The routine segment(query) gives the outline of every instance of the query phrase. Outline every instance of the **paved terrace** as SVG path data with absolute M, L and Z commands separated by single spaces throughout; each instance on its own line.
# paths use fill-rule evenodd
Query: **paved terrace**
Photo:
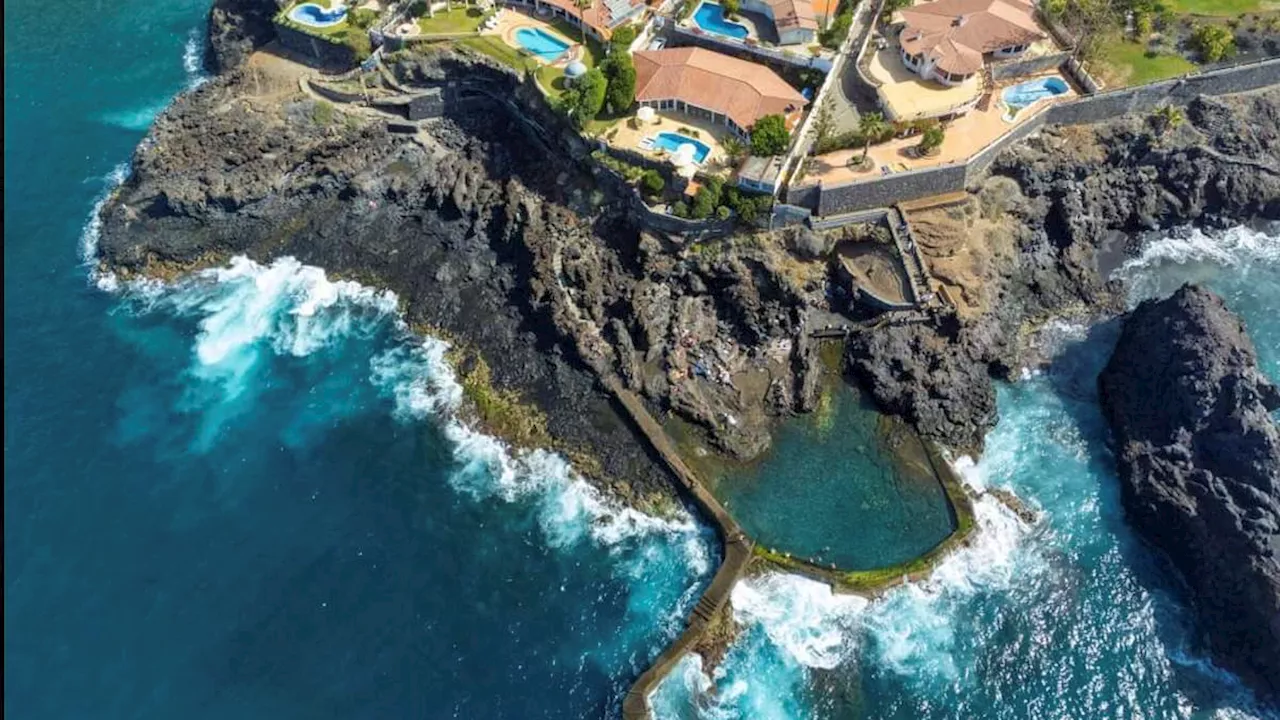
M 700 117 L 675 111 L 659 111 L 655 122 L 643 123 L 636 128 L 631 127 L 632 116 L 615 124 L 604 136 L 607 142 L 612 146 L 636 152 L 656 160 L 666 159 L 670 154 L 658 148 L 644 149 L 639 146 L 642 140 L 653 137 L 662 132 L 678 133 L 682 130 L 696 130 L 699 136 L 690 138 L 708 146 L 710 150 L 706 160 L 700 167 L 701 171 L 719 174 L 727 174 L 734 168 L 723 148 L 722 139 L 734 136 L 725 126 Z
M 887 167 L 893 172 L 914 170 L 966 161 L 986 148 L 1001 137 L 1055 103 L 1075 98 L 1077 94 L 1073 88 L 1066 94 L 1042 101 L 1018 113 L 1013 122 L 1004 120 L 1005 108 L 1000 102 L 991 101 L 950 122 L 946 128 L 946 138 L 938 154 L 931 157 L 918 157 L 914 151 L 920 140 L 918 136 L 892 140 L 872 147 L 870 153 L 874 166 L 867 172 L 848 167 L 849 161 L 859 159 L 863 152 L 862 148 L 842 150 L 814 157 L 804 182 L 808 184 L 817 181 L 829 187 L 879 177 L 884 174 L 881 168 Z M 1022 77 L 1003 85 L 994 92 L 997 97 L 1004 87 L 1028 81 L 1032 77 Z M 1056 72 L 1046 74 L 1062 76 Z
M 892 117 L 899 120 L 908 120 L 941 115 L 952 109 L 966 104 L 976 99 L 983 89 L 981 76 L 977 75 L 956 86 L 947 86 L 931 80 L 925 80 L 905 66 L 901 59 L 899 46 L 894 44 L 875 52 L 870 61 L 868 72 L 873 79 L 881 84 L 878 90 Z

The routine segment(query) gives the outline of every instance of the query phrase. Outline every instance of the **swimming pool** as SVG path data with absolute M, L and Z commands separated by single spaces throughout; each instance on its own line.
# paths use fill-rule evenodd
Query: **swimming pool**
M 688 136 L 673 132 L 661 132 L 656 135 L 653 146 L 674 153 L 681 145 L 692 145 L 695 149 L 694 160 L 701 165 L 709 155 L 710 149 L 708 145 Z
M 723 9 L 718 3 L 703 2 L 696 10 L 694 16 L 695 23 L 704 31 L 741 40 L 749 36 L 749 29 L 742 24 L 730 21 L 724 16 Z
M 326 9 L 314 3 L 303 3 L 290 10 L 288 17 L 292 20 L 301 24 L 314 27 L 327 27 L 335 25 L 343 21 L 348 13 L 345 6 L 339 5 L 331 9 Z
M 1002 94 L 1002 100 L 1013 110 L 1019 110 L 1046 98 L 1064 94 L 1069 90 L 1067 83 L 1059 77 L 1045 77 L 1022 83 L 1005 89 Z
M 531 52 L 547 63 L 556 62 L 569 48 L 569 44 L 563 40 L 540 29 L 527 27 L 516 30 L 514 38 L 523 48 Z

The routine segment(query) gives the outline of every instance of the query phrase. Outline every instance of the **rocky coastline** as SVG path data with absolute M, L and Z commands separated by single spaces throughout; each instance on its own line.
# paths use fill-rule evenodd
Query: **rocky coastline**
M 1125 319 L 1118 345 L 1098 381 L 1102 404 L 1114 436 L 1123 502 L 1128 520 L 1144 538 L 1164 553 L 1184 578 L 1215 657 L 1266 696 L 1280 699 L 1280 427 L 1270 413 L 1280 408 L 1280 390 L 1259 371 L 1256 351 L 1242 323 L 1217 295 L 1198 286 L 1185 285 L 1168 299 L 1144 302 Z
M 831 298 L 834 233 L 793 228 L 701 241 L 641 229 L 626 190 L 589 162 L 589 145 L 550 111 L 544 99 L 513 72 L 482 55 L 444 48 L 397 54 L 385 68 L 402 87 L 433 87 L 459 78 L 479 89 L 465 111 L 450 111 L 409 134 L 389 127 L 385 117 L 364 108 L 336 111 L 283 70 L 253 63 L 252 51 L 270 42 L 275 0 L 216 0 L 211 16 L 209 64 L 218 77 L 181 97 L 161 116 L 133 156 L 130 175 L 101 210 L 100 262 L 121 277 L 173 276 L 241 254 L 264 263 L 284 255 L 398 294 L 409 327 L 450 340 L 478 422 L 519 446 L 550 446 L 573 458 L 575 467 L 624 502 L 662 513 L 677 495 L 660 462 L 637 438 L 601 379 L 615 377 L 660 417 L 674 416 L 697 430 L 708 449 L 740 463 L 762 456 L 779 419 L 816 409 L 822 360 L 808 328 L 843 311 Z M 1129 234 L 1117 249 L 1114 235 L 1192 223 L 1215 225 L 1257 217 L 1280 219 L 1280 88 L 1243 96 L 1195 101 L 1182 126 L 1163 133 L 1139 116 L 1089 128 L 1051 128 L 1001 156 L 961 209 L 950 241 L 972 245 L 965 308 L 932 311 L 912 321 L 858 326 L 845 341 L 844 367 L 885 413 L 903 419 L 925 438 L 958 454 L 981 452 L 984 435 L 996 424 L 995 379 L 1010 378 L 1030 359 L 1022 338 L 1038 323 L 1060 314 L 1119 312 L 1123 289 L 1107 279 L 1107 255 L 1139 252 L 1141 235 Z M 935 275 L 945 275 L 946 250 L 931 258 Z

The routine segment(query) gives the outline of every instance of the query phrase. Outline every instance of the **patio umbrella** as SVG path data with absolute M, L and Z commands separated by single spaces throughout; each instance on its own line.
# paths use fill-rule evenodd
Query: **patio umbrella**
M 636 116 L 638 121 L 642 123 L 652 123 L 656 117 L 656 113 L 652 107 L 648 106 L 642 106 L 637 111 Z
M 678 146 L 673 154 L 672 161 L 674 165 L 678 168 L 690 167 L 694 165 L 694 160 L 696 153 L 696 149 L 692 144 L 686 143 Z

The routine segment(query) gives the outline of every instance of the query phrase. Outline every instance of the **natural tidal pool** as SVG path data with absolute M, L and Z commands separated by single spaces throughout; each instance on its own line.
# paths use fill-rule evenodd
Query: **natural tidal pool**
M 749 466 L 724 469 L 714 481 L 713 491 L 755 540 L 766 547 L 825 565 L 857 570 L 881 568 L 914 559 L 937 545 L 954 530 L 953 516 L 945 491 L 931 468 L 922 442 L 912 431 L 884 420 L 855 388 L 830 371 L 817 412 L 786 421 L 775 432 L 773 446 L 765 458 Z

